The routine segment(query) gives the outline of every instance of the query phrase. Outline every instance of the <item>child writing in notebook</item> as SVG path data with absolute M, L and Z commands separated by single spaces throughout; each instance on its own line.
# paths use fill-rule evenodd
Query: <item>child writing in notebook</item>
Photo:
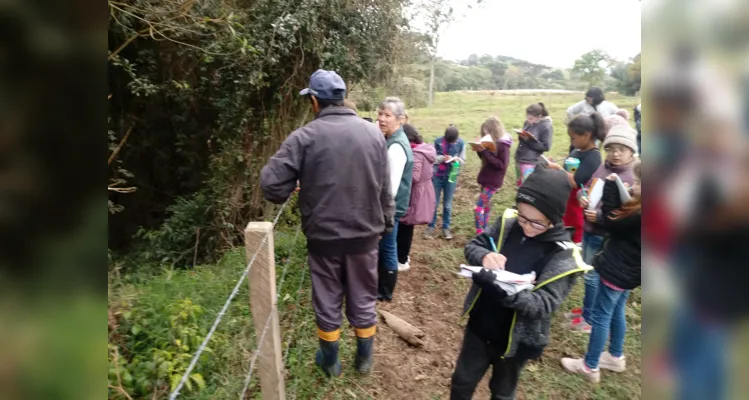
M 425 238 L 432 239 L 436 236 L 435 231 L 437 220 L 441 195 L 444 194 L 444 198 L 442 218 L 442 234 L 445 240 L 450 240 L 453 238 L 450 229 L 453 196 L 457 186 L 457 180 L 454 182 L 450 182 L 449 176 L 452 170 L 456 166 L 452 165 L 457 161 L 459 170 L 465 162 L 466 158 L 465 142 L 459 138 L 459 131 L 456 125 L 450 125 L 446 130 L 444 136 L 436 139 L 434 145 L 436 151 L 437 157 L 434 163 L 434 173 L 432 179 L 434 185 L 435 195 L 435 209 L 433 218 L 424 234 Z
M 490 218 L 491 202 L 492 196 L 502 187 L 506 171 L 508 167 L 510 149 L 512 145 L 512 137 L 504 130 L 504 126 L 499 119 L 495 117 L 491 117 L 484 122 L 481 127 L 481 136 L 490 135 L 495 144 L 495 150 L 493 151 L 477 144 L 474 149 L 481 160 L 482 164 L 480 171 L 477 178 L 478 183 L 481 187 L 481 191 L 475 209 L 475 217 L 476 235 L 481 234 L 485 229 Z
M 601 155 L 595 141 L 603 141 L 605 137 L 605 124 L 601 115 L 595 112 L 589 115 L 582 114 L 574 117 L 568 124 L 568 133 L 573 150 L 569 154 L 568 159 L 578 160 L 578 166 L 566 168 L 570 181 L 574 188 L 570 193 L 564 217 L 564 222 L 567 227 L 574 228 L 573 241 L 578 244 L 582 243 L 584 214 L 583 210 L 578 201 L 577 196 L 581 186 L 587 183 L 601 164 Z M 553 169 L 565 169 L 557 164 L 549 164 Z
M 592 382 L 600 382 L 600 368 L 616 372 L 625 372 L 626 366 L 623 348 L 626 331 L 625 308 L 630 291 L 641 285 L 641 165 L 638 160 L 634 167 L 635 179 L 631 190 L 632 198 L 628 203 L 622 204 L 615 174 L 611 174 L 606 178 L 603 195 L 603 214 L 602 223 L 608 232 L 605 247 L 594 259 L 593 265 L 599 276 L 599 285 L 591 311 L 593 322 L 587 352 L 584 358 L 561 358 L 561 364 L 567 371 L 582 375 Z M 609 350 L 604 352 L 605 344 L 610 339 Z
M 634 180 L 633 167 L 638 149 L 636 142 L 636 131 L 627 124 L 625 125 L 614 125 L 609 131 L 603 143 L 606 156 L 605 162 L 593 173 L 592 178 L 585 184 L 585 189 L 578 192 L 579 205 L 583 208 L 585 217 L 583 239 L 583 259 L 587 264 L 592 265 L 594 256 L 601 250 L 606 231 L 603 222 L 602 201 L 590 210 L 590 198 L 584 194 L 589 193 L 593 184 L 603 184 L 606 177 L 612 174 L 617 174 L 624 183 L 631 186 Z M 571 319 L 570 328 L 590 333 L 590 325 L 591 321 L 590 312 L 597 288 L 598 278 L 596 271 L 592 271 L 585 275 L 585 292 L 582 308 L 575 308 L 565 316 Z
M 539 164 L 519 189 L 516 197 L 517 209 L 508 209 L 487 230 L 470 241 L 465 248 L 465 256 L 469 265 L 485 267 L 473 276 L 474 284 L 469 292 L 464 305 L 469 318 L 462 346 L 452 378 L 450 400 L 469 400 L 488 368 L 492 366 L 492 375 L 489 384 L 492 399 L 514 399 L 521 371 L 528 360 L 540 357 L 549 340 L 549 331 L 552 314 L 570 293 L 577 275 L 588 269 L 583 264 L 578 249 L 569 240 L 569 233 L 563 228 L 562 217 L 571 186 L 565 172 L 548 169 L 545 164 Z M 517 274 L 536 273 L 535 288 L 509 295 L 495 281 L 495 274 L 489 270 L 503 269 Z

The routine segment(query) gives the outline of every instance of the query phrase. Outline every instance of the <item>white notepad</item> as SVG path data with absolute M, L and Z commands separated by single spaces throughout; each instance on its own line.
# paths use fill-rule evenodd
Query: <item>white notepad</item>
M 521 291 L 533 289 L 536 276 L 535 272 L 522 275 L 499 269 L 501 270 L 489 270 L 496 275 L 496 283 L 509 295 L 513 295 Z M 474 273 L 480 272 L 483 267 L 479 266 L 468 266 L 461 263 L 458 275 L 467 278 L 471 278 Z

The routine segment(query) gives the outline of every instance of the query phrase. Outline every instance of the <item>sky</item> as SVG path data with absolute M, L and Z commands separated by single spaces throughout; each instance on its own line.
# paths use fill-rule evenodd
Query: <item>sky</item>
M 470 0 L 452 0 L 458 14 L 465 13 L 445 29 L 441 36 L 438 55 L 443 58 L 456 61 L 465 59 L 472 54 L 502 55 L 559 68 L 571 68 L 581 55 L 593 49 L 601 49 L 623 62 L 641 52 L 641 3 L 637 0 L 483 0 L 484 4 L 469 11 L 465 6 Z

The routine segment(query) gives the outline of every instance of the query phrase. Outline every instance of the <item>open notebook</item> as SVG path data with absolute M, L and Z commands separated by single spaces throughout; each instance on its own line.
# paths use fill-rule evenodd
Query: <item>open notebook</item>
M 605 182 L 605 179 L 594 178 L 589 191 L 589 205 L 587 209 L 594 210 L 602 199 Z M 631 199 L 629 191 L 624 185 L 620 177 L 617 174 L 616 179 L 616 183 L 618 188 L 620 200 L 622 205 L 627 204 Z
M 536 277 L 535 272 L 521 275 L 504 270 L 489 270 L 497 276 L 496 283 L 509 295 L 513 295 L 521 291 L 533 289 Z M 483 267 L 479 266 L 468 266 L 461 263 L 458 275 L 467 278 L 471 278 L 473 274 L 480 272 Z
M 481 138 L 479 142 L 468 142 L 475 151 L 478 150 L 480 146 L 489 150 L 492 152 L 496 152 L 496 147 L 495 143 L 490 135 L 486 135 L 482 138 Z

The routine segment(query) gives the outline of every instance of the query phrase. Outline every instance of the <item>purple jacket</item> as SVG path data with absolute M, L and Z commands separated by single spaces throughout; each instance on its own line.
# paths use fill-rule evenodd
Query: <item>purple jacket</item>
M 506 135 L 496 142 L 497 152 L 496 154 L 487 149 L 484 149 L 476 154 L 482 159 L 482 166 L 477 178 L 477 182 L 483 187 L 487 187 L 493 190 L 497 190 L 502 187 L 506 171 L 508 167 L 510 150 L 512 143 L 512 138 Z
M 632 185 L 634 180 L 633 169 L 634 161 L 622 166 L 614 166 L 605 161 L 593 174 L 591 178 L 585 186 L 587 191 L 589 191 L 592 185 L 594 179 L 605 180 L 612 173 L 616 173 L 621 178 L 622 182 Z M 602 220 L 603 216 L 601 210 L 603 202 L 601 200 L 597 205 L 596 210 L 598 213 L 598 223 L 592 223 L 585 219 L 584 222 L 584 230 L 585 232 L 600 236 L 604 236 L 606 233 L 602 225 Z M 578 191 L 578 198 L 583 194 Z
M 400 219 L 400 223 L 410 225 L 417 225 L 426 224 L 432 221 L 436 205 L 434 186 L 432 182 L 432 178 L 434 171 L 433 164 L 437 156 L 436 151 L 433 145 L 427 143 L 423 143 L 412 148 L 414 160 L 413 163 L 411 195 L 409 206 L 404 216 Z

